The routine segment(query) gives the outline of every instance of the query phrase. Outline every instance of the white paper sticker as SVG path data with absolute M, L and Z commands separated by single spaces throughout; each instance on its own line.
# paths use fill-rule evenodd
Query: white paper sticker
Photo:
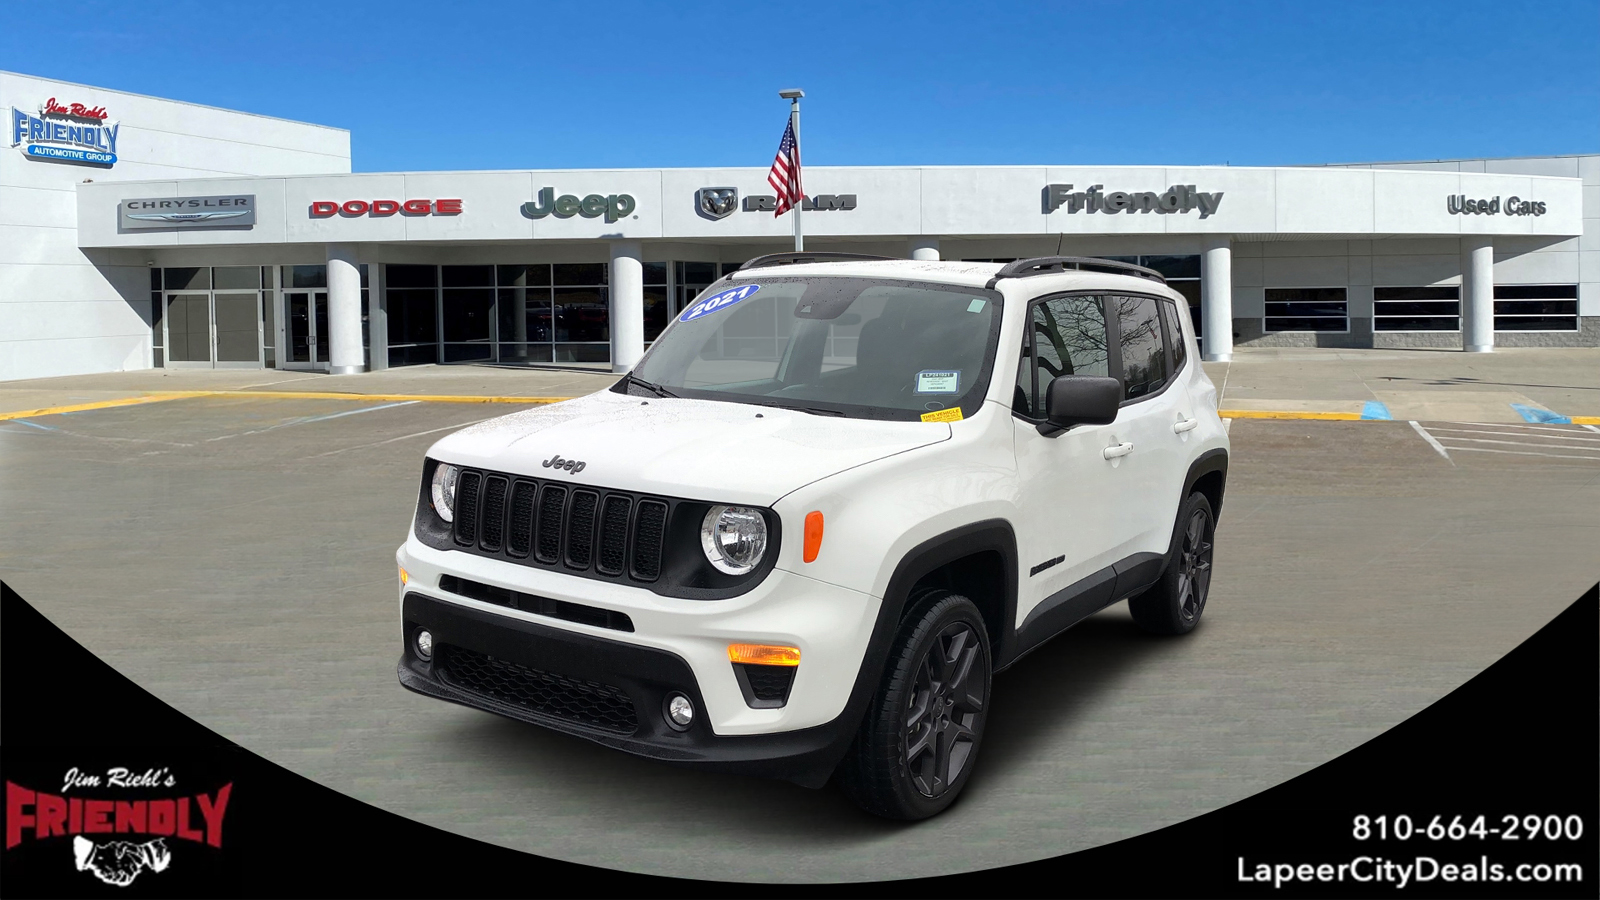
M 940 371 L 926 370 L 917 373 L 915 393 L 920 394 L 955 394 L 959 392 L 960 370 L 946 370 Z

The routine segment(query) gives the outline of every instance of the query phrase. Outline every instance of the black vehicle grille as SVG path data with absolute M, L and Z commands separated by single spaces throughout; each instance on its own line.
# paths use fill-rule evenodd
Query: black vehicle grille
M 669 503 L 624 492 L 562 485 L 517 476 L 466 469 L 458 478 L 453 541 L 458 548 L 523 564 L 588 572 L 607 578 L 651 583 L 661 576 Z
M 441 645 L 436 648 L 436 666 L 444 680 L 460 688 L 545 715 L 624 735 L 634 733 L 639 726 L 632 699 L 618 687 L 572 678 L 498 659 L 451 645 Z
M 796 672 L 795 667 L 751 664 L 735 664 L 742 674 L 750 690 L 750 695 L 764 707 L 782 706 L 786 703 Z

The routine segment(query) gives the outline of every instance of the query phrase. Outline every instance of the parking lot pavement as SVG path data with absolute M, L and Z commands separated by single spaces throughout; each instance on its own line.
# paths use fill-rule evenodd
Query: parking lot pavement
M 1183 639 L 1151 639 L 1133 628 L 1123 603 L 1091 618 L 997 678 L 990 732 L 968 793 L 944 816 L 908 827 L 860 815 L 837 790 L 687 772 L 404 691 L 394 680 L 399 643 L 394 552 L 410 524 L 423 452 L 435 438 L 461 425 L 524 406 L 377 400 L 305 399 L 228 394 L 0 422 L 0 505 L 8 517 L 0 575 L 74 638 L 160 698 L 260 755 L 349 795 L 434 826 L 546 856 L 636 871 L 749 881 L 912 877 L 1026 861 L 1117 840 L 1212 810 L 1305 771 L 1373 737 L 1463 683 L 1547 622 L 1600 576 L 1600 464 L 1535 445 L 1586 442 L 1596 431 L 1574 425 L 1503 438 L 1536 455 L 1477 452 L 1485 425 L 1411 422 L 1233 420 L 1233 463 L 1216 542 L 1216 576 L 1204 625 Z
M 1434 350 L 1335 350 L 1315 348 L 1238 349 L 1231 363 L 1205 363 L 1205 369 L 1219 387 L 1221 408 L 1248 411 L 1276 410 L 1341 412 L 1360 415 L 1373 402 L 1380 404 L 1378 418 L 1447 421 L 1458 420 L 1515 423 L 1528 421 L 1528 414 L 1518 409 L 1551 411 L 1561 417 L 1600 418 L 1600 349 L 1502 348 L 1486 355 Z

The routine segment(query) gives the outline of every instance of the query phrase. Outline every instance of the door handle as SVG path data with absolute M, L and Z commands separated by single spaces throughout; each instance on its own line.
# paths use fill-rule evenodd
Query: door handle
M 1198 426 L 1199 422 L 1197 418 L 1190 418 L 1184 419 L 1180 418 L 1173 426 L 1173 432 L 1176 434 L 1182 434 L 1192 430 Z
M 1134 448 L 1133 444 L 1129 442 L 1123 442 L 1103 449 L 1103 458 L 1109 460 L 1116 459 L 1131 454 Z

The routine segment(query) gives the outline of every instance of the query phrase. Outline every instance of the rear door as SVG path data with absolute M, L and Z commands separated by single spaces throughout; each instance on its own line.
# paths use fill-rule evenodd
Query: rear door
M 1118 532 L 1132 535 L 1116 591 L 1119 597 L 1147 584 L 1159 575 L 1169 546 L 1187 467 L 1186 441 L 1196 423 L 1188 394 L 1173 378 L 1173 364 L 1162 307 L 1172 304 L 1145 296 L 1116 296 L 1108 298 L 1108 309 L 1114 322 L 1116 350 L 1112 356 L 1124 385 L 1124 397 L 1117 421 L 1125 444 L 1119 473 L 1126 481 L 1121 502 L 1112 514 Z

